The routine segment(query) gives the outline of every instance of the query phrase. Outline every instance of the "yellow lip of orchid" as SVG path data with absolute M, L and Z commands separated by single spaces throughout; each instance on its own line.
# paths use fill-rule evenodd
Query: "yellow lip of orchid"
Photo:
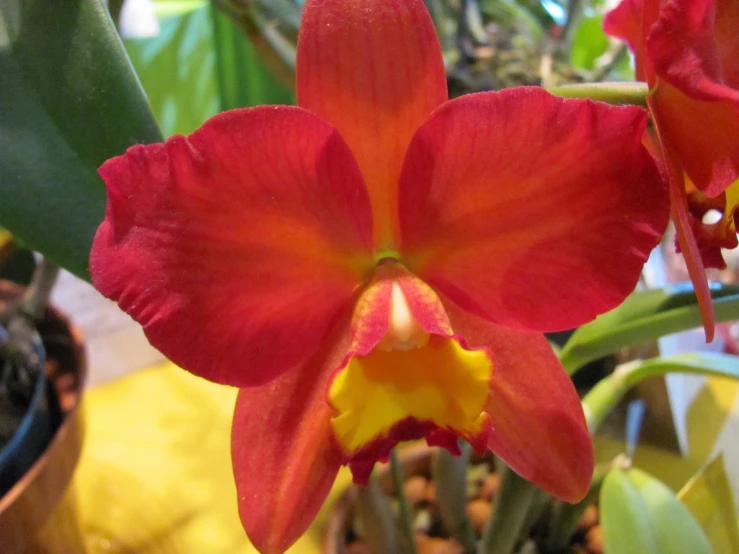
M 428 437 L 433 431 L 464 437 L 476 444 L 485 444 L 488 418 L 483 411 L 490 395 L 493 361 L 487 349 L 469 349 L 455 337 L 441 301 L 433 290 L 397 263 L 385 263 L 378 267 L 375 276 L 358 300 L 352 324 L 356 336 L 364 338 L 354 343 L 353 352 L 337 371 L 329 386 L 328 400 L 337 411 L 331 422 L 337 441 L 349 461 L 383 458 L 398 441 Z M 355 464 L 353 468 L 356 480 L 363 482 L 368 474 Z M 362 333 L 365 328 L 372 328 L 375 333 Z M 408 295 L 414 300 L 412 307 Z

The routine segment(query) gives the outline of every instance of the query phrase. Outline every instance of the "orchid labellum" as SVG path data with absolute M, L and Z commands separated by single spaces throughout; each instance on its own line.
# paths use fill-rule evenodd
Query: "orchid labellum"
M 150 341 L 177 364 L 206 379 L 239 387 L 232 433 L 232 454 L 242 520 L 253 543 L 264 553 L 281 553 L 306 529 L 322 504 L 342 463 L 351 467 L 357 482 L 365 482 L 375 462 L 384 459 L 399 441 L 422 438 L 455 452 L 460 436 L 482 450 L 491 449 L 520 474 L 554 495 L 573 503 L 586 495 L 593 468 L 592 447 L 576 391 L 541 332 L 573 328 L 616 306 L 633 290 L 648 254 L 659 241 L 668 221 L 668 197 L 652 158 L 642 145 L 647 116 L 643 109 L 556 98 L 538 88 L 524 88 L 471 95 L 448 101 L 443 63 L 433 24 L 421 0 L 309 0 L 305 7 L 298 48 L 297 107 L 267 106 L 218 114 L 188 137 L 174 136 L 164 144 L 136 146 L 100 167 L 109 192 L 106 216 L 95 238 L 90 262 L 94 284 L 142 324 Z
M 604 27 L 607 33 L 625 40 L 636 57 L 636 78 L 647 82 L 650 89 L 648 103 L 657 131 L 657 144 L 670 170 L 673 219 L 678 233 L 678 244 L 685 257 L 699 296 L 709 339 L 713 332 L 712 308 L 704 274 L 704 267 L 726 268 L 720 248 L 734 248 L 738 245 L 737 230 L 739 199 L 739 12 L 739 2 L 732 0 L 625 0 L 606 16 Z M 703 219 L 710 210 L 721 215 L 713 221 Z

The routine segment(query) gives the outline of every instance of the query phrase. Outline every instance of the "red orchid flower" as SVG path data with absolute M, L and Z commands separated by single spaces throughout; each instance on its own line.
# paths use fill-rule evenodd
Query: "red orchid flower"
M 448 101 L 444 68 L 433 24 L 421 0 L 309 0 L 305 6 L 298 47 L 297 90 L 300 107 L 268 106 L 219 114 L 188 137 L 174 136 L 164 144 L 136 146 L 100 167 L 109 192 L 106 216 L 95 237 L 90 262 L 94 285 L 142 324 L 150 341 L 178 365 L 209 380 L 240 387 L 232 431 L 232 455 L 241 517 L 251 541 L 264 553 L 281 553 L 311 524 L 342 464 L 349 465 L 360 483 L 398 441 L 421 438 L 456 451 L 458 436 L 497 453 L 518 473 L 556 496 L 575 503 L 588 491 L 594 456 L 577 393 L 541 332 L 572 328 L 619 304 L 633 289 L 649 252 L 657 245 L 668 221 L 668 198 L 653 160 L 641 143 L 647 117 L 643 109 L 556 98 L 536 87 L 477 94 Z
M 720 248 L 736 248 L 739 199 L 739 2 L 732 0 L 625 0 L 605 17 L 604 28 L 606 33 L 625 40 L 636 57 L 636 78 L 647 82 L 650 89 L 648 104 L 655 125 L 657 149 L 663 153 L 670 175 L 673 219 L 677 230 L 678 246 L 684 255 L 701 304 L 708 340 L 713 336 L 713 312 L 703 267 L 726 268 Z M 722 214 L 719 221 L 704 221 L 704 217 L 710 209 Z

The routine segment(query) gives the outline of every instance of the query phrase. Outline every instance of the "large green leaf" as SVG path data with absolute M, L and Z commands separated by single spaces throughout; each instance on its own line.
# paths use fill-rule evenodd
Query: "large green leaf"
M 572 373 L 585 364 L 627 346 L 648 342 L 669 334 L 700 326 L 701 320 L 696 298 L 691 288 L 659 289 L 635 292 L 619 307 L 599 317 L 575 331 L 560 352 L 560 359 L 567 370 Z M 739 318 L 739 286 L 723 286 L 711 288 L 717 322 Z
M 737 523 L 737 514 L 731 492 L 731 485 L 725 471 L 723 455 L 720 455 L 707 465 L 680 490 L 678 497 L 690 511 L 701 526 L 710 541 L 715 553 L 739 553 L 739 529 Z
M 603 531 L 605 551 L 609 554 L 711 554 L 711 547 L 706 536 L 689 511 L 668 487 L 655 478 L 637 468 L 623 469 L 614 466 L 605 478 L 600 494 L 600 520 Z
M 87 259 L 92 238 L 104 212 L 105 190 L 95 170 L 105 159 L 122 153 L 133 144 L 161 141 L 160 133 L 105 8 L 100 0 L 69 0 L 54 2 L 43 0 L 3 0 L 0 4 L 0 157 L 0 222 L 29 247 L 40 251 L 79 276 L 87 278 Z

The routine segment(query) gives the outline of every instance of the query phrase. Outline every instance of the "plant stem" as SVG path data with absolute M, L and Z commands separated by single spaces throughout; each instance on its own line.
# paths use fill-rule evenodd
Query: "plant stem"
M 411 554 L 417 554 L 414 531 L 413 533 L 411 514 L 404 491 L 404 475 L 397 454 L 397 447 L 390 452 L 390 463 L 396 494 L 399 504 L 399 515 L 401 530 L 405 536 L 406 548 L 405 550 Z
M 521 534 L 528 518 L 528 513 L 537 490 L 535 486 L 516 474 L 509 467 L 503 471 L 500 488 L 497 495 L 494 509 L 484 531 L 480 550 L 480 554 L 511 554 Z
M 39 320 L 43 315 L 48 304 L 49 298 L 57 277 L 59 270 L 59 266 L 50 260 L 44 257 L 35 269 L 31 282 L 19 301 L 16 308 L 18 310 L 35 321 Z
M 567 98 L 587 98 L 608 103 L 619 105 L 628 104 L 646 106 L 646 99 L 648 92 L 648 88 L 646 83 L 636 82 L 604 82 L 600 83 L 594 83 L 572 84 L 551 87 L 546 90 L 555 95 Z

